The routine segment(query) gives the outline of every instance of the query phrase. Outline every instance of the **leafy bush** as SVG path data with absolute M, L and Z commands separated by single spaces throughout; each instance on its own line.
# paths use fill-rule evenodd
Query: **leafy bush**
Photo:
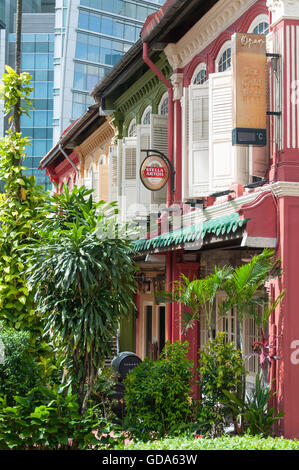
M 270 400 L 273 395 L 270 385 L 262 386 L 258 374 L 256 377 L 256 386 L 252 393 L 246 395 L 245 400 L 240 399 L 237 394 L 233 394 L 227 391 L 223 391 L 226 397 L 226 405 L 229 406 L 236 417 L 243 416 L 244 420 L 244 428 L 253 435 L 267 435 L 272 430 L 273 424 L 283 416 L 283 411 L 275 415 L 274 409 L 268 406 Z
M 161 436 L 174 431 L 182 424 L 187 422 L 191 414 L 191 394 L 192 362 L 187 359 L 188 346 L 188 342 L 183 343 L 177 342 L 174 344 L 167 343 L 159 360 L 155 362 L 147 359 L 130 372 L 127 376 L 124 382 L 125 386 L 125 400 L 126 414 L 125 425 L 137 436 L 143 439 L 147 439 L 151 436 Z
M 40 387 L 32 390 L 24 397 L 16 396 L 14 406 L 8 406 L 7 402 L 5 398 L 0 398 L 0 449 L 39 449 L 37 450 L 49 449 L 53 450 L 58 449 L 78 448 L 85 449 L 98 446 L 99 442 L 93 431 L 103 429 L 104 425 L 103 421 L 97 416 L 96 408 L 89 408 L 83 417 L 79 414 L 79 407 L 76 395 L 65 395 L 59 392 L 57 388 L 48 389 Z
M 225 333 L 218 333 L 215 339 L 209 340 L 204 349 L 200 351 L 200 364 L 199 368 L 200 382 L 201 399 L 198 416 L 198 424 L 200 431 L 204 433 L 209 432 L 213 437 L 222 433 L 224 429 L 229 408 L 223 406 L 222 402 L 225 397 L 224 391 L 234 392 L 241 381 L 241 378 L 244 368 L 241 352 L 237 350 L 233 342 L 225 342 Z
M 157 440 L 149 442 L 135 442 L 125 446 L 119 446 L 119 449 L 123 448 L 127 450 L 299 450 L 299 440 L 288 440 L 281 437 L 277 438 L 263 438 L 260 436 L 252 436 L 247 434 L 243 436 L 236 436 L 230 437 L 226 435 L 218 438 L 212 439 L 200 438 L 195 440 L 193 436 L 180 436 L 176 438 L 168 438 L 161 440 Z
M 14 395 L 24 395 L 34 387 L 35 387 L 40 379 L 40 371 L 36 360 L 30 351 L 30 334 L 27 332 L 10 329 L 3 330 L 0 325 L 0 341 L 3 345 L 4 353 L 4 361 L 2 365 L 0 362 L 0 396 L 6 395 L 8 404 L 12 404 Z

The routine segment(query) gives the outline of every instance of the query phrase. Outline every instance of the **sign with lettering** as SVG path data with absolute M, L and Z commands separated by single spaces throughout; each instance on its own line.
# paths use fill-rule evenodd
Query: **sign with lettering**
M 157 155 L 150 155 L 144 159 L 140 169 L 140 177 L 142 182 L 146 188 L 152 191 L 157 191 L 163 188 L 167 183 L 169 175 L 169 171 L 168 166 L 165 160 L 161 156 Z
M 233 87 L 233 145 L 266 145 L 267 89 L 266 46 L 266 36 L 246 33 L 235 33 L 232 37 L 232 65 Z

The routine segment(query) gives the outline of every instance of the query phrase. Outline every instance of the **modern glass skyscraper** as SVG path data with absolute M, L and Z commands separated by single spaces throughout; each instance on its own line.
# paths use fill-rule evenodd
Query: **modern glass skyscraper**
M 54 141 L 58 140 L 64 129 L 68 127 L 71 121 L 79 117 L 94 100 L 88 95 L 93 86 L 104 77 L 139 37 L 140 30 L 147 16 L 159 8 L 166 0 L 56 0 L 54 75 L 54 118 L 53 125 Z
M 53 115 L 53 78 L 54 74 L 53 67 L 55 12 L 55 0 L 23 0 L 22 35 L 22 70 L 32 74 L 32 85 L 34 89 L 32 96 L 34 109 L 29 113 L 30 117 L 23 115 L 21 119 L 21 129 L 23 134 L 31 138 L 31 145 L 26 147 L 27 155 L 24 165 L 28 168 L 27 173 L 35 176 L 37 184 L 43 184 L 47 188 L 51 188 L 50 182 L 44 171 L 37 170 L 40 160 L 53 145 L 53 131 L 52 127 Z M 4 34 L 5 42 L 5 51 L 0 59 L 2 73 L 5 63 L 15 68 L 15 24 L 16 0 L 5 0 L 5 21 L 6 29 Z M 7 121 L 4 121 L 4 128 L 8 127 Z
M 71 122 L 80 116 L 93 101 L 89 94 L 94 85 L 104 77 L 139 37 L 139 33 L 147 16 L 158 9 L 166 0 L 23 0 L 22 39 L 22 70 L 29 72 L 32 76 L 34 110 L 30 112 L 30 118 L 22 115 L 21 124 L 23 134 L 32 138 L 32 145 L 27 147 L 27 158 L 25 162 L 29 174 L 34 174 L 38 184 L 44 184 L 48 189 L 52 186 L 43 171 L 37 169 L 41 159 L 58 139 Z M 16 0 L 0 0 L 0 73 L 4 73 L 4 63 L 14 66 Z M 0 135 L 2 135 L 7 124 L 0 115 Z

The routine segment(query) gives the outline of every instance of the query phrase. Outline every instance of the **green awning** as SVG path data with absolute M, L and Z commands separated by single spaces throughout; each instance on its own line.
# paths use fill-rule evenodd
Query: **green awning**
M 246 224 L 249 219 L 240 219 L 238 212 L 225 216 L 209 220 L 206 220 L 201 223 L 194 225 L 189 225 L 183 228 L 170 232 L 168 232 L 150 239 L 143 239 L 137 240 L 134 244 L 135 251 L 145 251 L 150 249 L 163 248 L 174 245 L 177 245 L 182 243 L 193 242 L 197 240 L 202 239 L 208 234 L 215 234 L 216 236 L 228 234 L 235 231 Z

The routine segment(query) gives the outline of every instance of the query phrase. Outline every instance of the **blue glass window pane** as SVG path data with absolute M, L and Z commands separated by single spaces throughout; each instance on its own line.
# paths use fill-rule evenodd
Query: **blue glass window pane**
M 118 21 L 113 21 L 113 36 L 123 38 L 124 34 L 124 24 Z
M 81 59 L 87 59 L 87 44 L 81 43 L 82 42 L 77 42 L 76 47 L 76 58 Z
M 40 52 L 47 53 L 49 48 L 48 42 L 36 42 L 36 52 Z
M 136 5 L 129 3 L 126 2 L 125 5 L 125 13 L 122 13 L 127 17 L 132 18 L 136 18 Z M 137 8 L 139 8 L 138 6 Z
M 45 70 L 39 70 L 35 72 L 35 80 L 38 81 L 47 81 L 48 79 L 48 72 Z
M 30 145 L 26 145 L 26 150 L 25 148 L 26 156 L 28 156 L 28 157 L 32 156 L 32 144 Z M 25 133 L 24 134 L 25 136 Z
M 47 82 L 35 82 L 34 87 L 34 94 L 35 98 L 43 98 L 47 97 Z
M 125 4 L 123 0 L 114 0 L 114 9 L 116 14 L 123 15 L 125 14 Z
M 88 30 L 89 28 L 88 24 L 89 22 L 89 14 L 81 11 L 79 13 L 78 27 L 82 29 Z
M 86 77 L 84 73 L 76 72 L 74 74 L 74 87 L 75 89 L 84 90 L 85 88 L 85 77 Z
M 34 131 L 34 139 L 46 139 L 47 137 L 47 128 L 35 128 Z
M 48 98 L 52 99 L 53 97 L 53 82 L 48 82 L 48 87 L 47 94 Z
M 21 116 L 21 127 L 32 127 L 33 125 L 33 112 L 29 113 L 30 114 L 28 115 L 32 117 L 28 117 L 27 115 L 23 114 Z
M 112 35 L 113 33 L 113 22 L 110 18 L 104 17 L 102 19 L 102 25 L 101 32 L 104 34 L 108 35 Z
M 47 127 L 47 111 L 34 111 L 34 127 Z
M 46 54 L 36 54 L 36 60 L 35 65 L 36 69 L 48 69 L 48 55 Z
M 98 77 L 93 75 L 87 75 L 87 90 L 89 91 L 96 85 L 98 81 Z
M 135 41 L 135 36 L 136 32 L 135 31 L 135 27 L 130 25 L 125 25 L 125 39 L 132 41 Z
M 102 0 L 102 10 L 109 12 L 114 13 L 114 9 L 113 0 Z
M 53 67 L 53 61 L 54 55 L 53 53 L 49 53 L 48 56 L 48 69 L 54 68 Z
M 22 46 L 22 52 L 25 53 L 35 52 L 35 43 L 31 42 L 27 42 L 29 43 L 23 43 Z
M 33 147 L 33 155 L 36 156 L 42 156 L 46 154 L 47 152 L 46 140 L 34 140 Z
M 118 51 L 114 51 L 116 50 L 112 51 L 112 65 L 114 65 L 119 61 L 122 56 L 122 54 Z
M 47 126 L 52 126 L 53 122 L 53 111 L 48 111 L 47 114 Z
M 110 49 L 102 48 L 100 50 L 100 62 L 104 64 L 111 65 L 111 51 Z
M 85 104 L 84 104 L 73 102 L 73 113 L 72 118 L 75 119 L 79 117 L 85 112 L 86 108 Z
M 32 54 L 22 54 L 22 68 L 25 70 L 32 69 L 36 68 L 34 66 L 34 55 Z
M 137 19 L 140 21 L 144 22 L 147 17 L 147 8 L 142 6 L 139 6 L 138 4 L 137 9 Z
M 101 17 L 98 15 L 90 14 L 89 29 L 92 31 L 96 32 L 100 32 L 101 30 Z

